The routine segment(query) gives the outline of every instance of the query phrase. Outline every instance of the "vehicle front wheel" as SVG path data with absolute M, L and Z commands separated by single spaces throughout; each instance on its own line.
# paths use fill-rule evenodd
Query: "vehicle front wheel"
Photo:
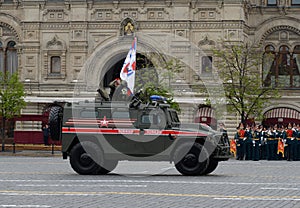
M 208 167 L 207 168 L 202 174 L 202 175 L 206 175 L 211 173 L 216 169 L 218 165 L 218 161 L 214 159 L 211 158 L 209 161 Z
M 118 164 L 118 160 L 105 160 L 104 163 L 105 164 L 101 167 L 104 167 L 100 169 L 97 173 L 97 174 L 102 175 L 106 174 L 110 172 L 115 169 Z
M 192 143 L 184 143 L 179 145 L 179 147 L 175 150 L 174 155 L 174 160 L 176 169 L 182 174 L 185 175 L 193 176 L 198 175 L 202 175 L 206 170 L 208 166 L 209 162 L 209 155 L 205 147 L 202 145 L 198 143 L 190 144 Z
M 105 174 L 109 172 L 109 171 L 103 169 L 101 166 L 103 163 L 103 152 L 99 146 L 92 142 L 87 141 L 76 144 L 73 148 L 70 153 L 70 163 L 73 170 L 80 174 L 84 175 L 99 174 L 100 171 L 103 174 Z

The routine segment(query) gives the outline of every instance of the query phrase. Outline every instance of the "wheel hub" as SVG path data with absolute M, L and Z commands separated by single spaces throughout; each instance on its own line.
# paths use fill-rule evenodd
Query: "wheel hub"
M 80 160 L 81 164 L 86 166 L 87 165 L 88 165 L 93 161 L 89 154 L 85 153 L 80 156 Z
M 188 167 L 194 167 L 196 166 L 198 162 L 197 157 L 193 154 L 188 154 L 184 157 L 183 162 L 183 164 Z

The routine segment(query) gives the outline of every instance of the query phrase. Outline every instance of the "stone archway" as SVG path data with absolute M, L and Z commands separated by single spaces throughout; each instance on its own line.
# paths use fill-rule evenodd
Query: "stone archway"
M 287 31 L 291 31 L 299 35 L 300 34 L 300 30 L 297 28 L 300 28 L 300 25 L 297 19 L 293 18 L 285 19 L 287 18 L 278 17 L 280 18 L 275 18 L 269 19 L 266 21 L 262 23 L 256 28 L 255 37 L 255 42 L 259 45 L 263 45 L 267 37 L 271 34 L 276 31 L 281 31 L 285 30 Z
M 121 69 L 125 60 L 126 56 L 126 54 L 122 53 L 112 58 L 112 62 L 116 62 L 112 66 L 105 71 L 103 71 L 104 75 L 103 77 L 102 75 L 100 76 L 104 78 L 101 80 L 99 85 L 105 87 L 103 88 L 108 87 L 109 83 L 116 78 L 119 78 Z M 152 70 L 153 68 L 153 63 L 144 55 L 140 53 L 137 53 L 137 72 L 135 73 L 138 73 L 144 69 L 146 69 L 145 68 L 144 64 L 147 63 L 147 68 L 151 67 Z
M 99 87 L 99 81 L 101 87 L 106 85 L 109 80 L 113 79 L 119 72 L 129 50 L 133 37 L 131 36 L 123 36 L 112 40 L 104 45 L 98 48 L 90 57 L 85 64 L 82 70 L 79 75 L 78 80 L 85 84 L 89 92 L 90 91 L 95 91 L 95 89 Z M 159 42 L 156 42 L 152 39 L 148 39 L 144 37 L 138 37 L 138 47 L 137 52 L 138 56 L 147 56 L 146 54 L 150 53 L 154 53 L 158 54 L 158 57 L 151 57 L 151 59 L 163 59 L 164 53 L 160 52 Z M 161 61 L 156 60 L 155 63 L 159 63 Z M 108 71 L 111 75 L 106 75 Z M 108 81 L 105 81 L 105 77 Z M 120 69 L 113 69 L 118 68 Z

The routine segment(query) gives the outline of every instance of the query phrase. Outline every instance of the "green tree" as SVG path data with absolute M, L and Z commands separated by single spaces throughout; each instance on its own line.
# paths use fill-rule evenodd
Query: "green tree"
M 263 87 L 260 72 L 262 64 L 262 52 L 257 49 L 254 45 L 244 44 L 234 44 L 224 43 L 222 47 L 213 51 L 215 56 L 219 75 L 223 80 L 224 84 L 225 95 L 229 103 L 228 107 L 228 111 L 233 113 L 237 112 L 240 116 L 241 123 L 252 117 L 261 118 L 263 108 L 270 100 L 270 98 L 275 98 L 279 97 L 278 90 L 271 87 Z
M 1 129 L 2 135 L 2 151 L 5 151 L 5 137 L 6 127 L 5 125 L 8 119 L 14 118 L 15 116 L 20 115 L 21 109 L 25 107 L 26 103 L 25 104 L 24 98 L 25 94 L 23 84 L 19 81 L 17 73 L 10 74 L 9 72 L 5 73 L 0 73 L 0 117 L 2 117 L 2 125 Z
M 135 91 L 144 90 L 140 97 L 143 101 L 148 102 L 150 101 L 150 95 L 159 95 L 165 97 L 167 102 L 170 106 L 180 112 L 180 108 L 178 103 L 174 101 L 174 97 L 171 86 L 171 82 L 175 75 L 177 73 L 181 71 L 180 63 L 178 59 L 171 58 L 167 60 L 162 60 L 161 58 L 162 56 L 158 54 L 147 54 L 147 57 L 149 57 L 153 60 L 159 60 L 159 63 L 154 63 L 147 61 L 141 60 L 137 60 L 140 62 L 144 61 L 140 68 L 137 69 L 136 74 L 136 81 Z

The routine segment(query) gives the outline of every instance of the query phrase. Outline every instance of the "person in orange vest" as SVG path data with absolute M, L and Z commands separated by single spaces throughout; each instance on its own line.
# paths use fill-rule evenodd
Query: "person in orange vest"
M 237 131 L 234 138 L 236 142 L 237 146 L 237 155 L 236 159 L 239 160 L 243 160 L 245 155 L 245 149 L 244 144 L 245 146 L 244 142 L 246 139 L 246 132 L 245 132 L 243 123 L 240 123 L 238 127 L 237 126 Z
M 286 141 L 288 142 L 286 142 L 288 146 L 287 147 L 287 160 L 290 161 L 297 160 L 297 145 L 296 132 L 297 131 L 293 130 L 292 125 L 293 124 L 289 123 L 286 132 L 287 137 Z

